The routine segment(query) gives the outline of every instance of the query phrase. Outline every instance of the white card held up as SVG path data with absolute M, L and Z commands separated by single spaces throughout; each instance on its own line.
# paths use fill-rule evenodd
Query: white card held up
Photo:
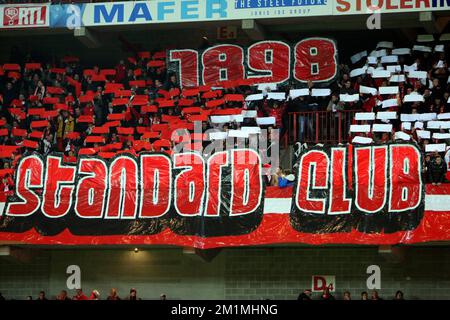
M 371 144 L 373 141 L 373 139 L 368 137 L 355 136 L 352 140 L 352 143 L 355 144 Z
M 261 132 L 261 128 L 259 127 L 249 127 L 243 126 L 245 127 L 241 127 L 241 131 L 247 132 L 249 134 L 260 134 Z
M 400 140 L 409 141 L 411 139 L 410 135 L 407 134 L 401 131 L 397 131 L 399 132 L 395 132 L 394 139 L 396 140 Z
M 367 63 L 370 65 L 376 65 L 378 62 L 378 58 L 375 56 L 369 56 L 367 59 Z
M 354 64 L 361 60 L 362 58 L 367 56 L 367 50 L 365 50 L 353 55 L 351 58 L 352 65 L 353 64 Z
M 376 47 L 376 49 L 381 48 L 385 48 L 392 49 L 393 47 L 393 42 L 387 41 L 382 41 L 378 42 L 378 43 Z
M 393 111 L 388 111 L 384 112 L 378 112 L 376 116 L 378 120 L 392 120 L 397 119 L 397 113 Z
M 364 67 L 360 68 L 354 69 L 350 71 L 350 77 L 356 77 L 362 75 L 364 75 L 366 73 L 367 69 L 367 67 Z
M 365 86 L 361 85 L 359 88 L 359 92 L 363 94 L 370 94 L 375 96 L 376 94 L 377 96 L 377 89 L 375 88 Z
M 394 107 L 398 106 L 398 100 L 394 98 L 392 99 L 388 99 L 383 101 L 382 104 L 382 108 L 387 108 Z
M 419 114 L 401 114 L 400 116 L 400 120 L 403 122 L 413 122 L 419 120 Z
M 209 139 L 212 140 L 223 140 L 227 138 L 228 137 L 228 133 L 226 132 L 210 132 L 209 135 Z
M 411 93 L 413 94 L 405 95 L 404 98 L 404 102 L 424 102 L 424 99 L 422 95 L 418 94 Z
M 366 133 L 370 132 L 370 125 L 350 125 L 350 132 L 355 133 Z
M 443 60 L 440 60 L 436 63 L 435 68 L 443 68 L 445 67 L 444 62 Z
M 417 69 L 417 63 L 415 63 L 410 66 L 406 65 L 405 64 L 403 68 L 404 72 L 409 72 L 418 70 Z
M 310 92 L 308 88 L 304 88 L 302 89 L 291 89 L 289 93 L 289 96 L 293 99 L 297 98 L 298 97 L 305 96 L 309 96 Z
M 229 130 L 228 133 L 228 137 L 244 138 L 248 138 L 248 132 L 247 132 L 240 130 Z
M 242 115 L 230 115 L 230 117 L 231 121 L 236 122 L 243 122 L 244 118 Z
M 390 63 L 397 63 L 398 61 L 398 56 L 394 55 L 388 55 L 390 56 L 385 56 L 381 57 L 381 63 L 385 64 Z
M 445 152 L 446 150 L 446 145 L 445 143 L 442 143 L 438 144 L 427 144 L 425 147 L 425 152 Z
M 433 42 L 435 40 L 433 35 L 431 34 L 420 34 L 418 35 L 417 36 L 417 42 L 423 43 L 426 42 Z
M 257 117 L 257 111 L 255 110 L 242 110 L 241 115 L 245 118 L 253 118 Z
M 251 94 L 253 95 L 248 95 L 245 99 L 245 101 L 257 101 L 262 100 L 264 99 L 264 95 L 262 94 Z
M 438 114 L 437 117 L 438 120 L 449 120 L 450 118 L 450 113 L 440 113 L 442 114 Z
M 372 132 L 392 132 L 392 124 L 373 124 L 372 127 Z
M 321 89 L 317 89 L 313 88 L 311 91 L 311 96 L 322 97 L 330 96 L 331 94 L 331 89 L 327 88 Z
M 437 114 L 435 113 L 420 113 L 422 114 L 418 114 L 418 120 L 421 121 L 429 121 L 437 119 Z
M 283 92 L 269 92 L 267 96 L 267 99 L 280 100 L 285 100 L 286 98 L 286 94 Z
M 413 70 L 409 71 L 408 76 L 409 78 L 422 79 L 426 79 L 427 77 L 427 72 L 425 71 L 411 71 Z
M 406 130 L 410 131 L 412 127 L 412 126 L 411 122 L 402 122 L 402 126 L 401 124 L 402 130 Z
M 427 128 L 430 129 L 449 129 L 450 127 L 450 121 L 428 121 L 427 124 Z
M 430 131 L 422 130 L 417 130 L 416 133 L 418 137 L 418 138 L 423 139 L 430 139 L 431 135 L 431 132 Z
M 413 50 L 414 51 L 428 52 L 432 52 L 432 51 L 431 47 L 419 45 L 414 45 Z
M 384 56 L 386 56 L 387 55 L 387 51 L 384 49 L 380 49 L 382 50 L 375 50 L 377 51 L 373 50 L 369 55 L 370 56 L 376 57 L 378 58 Z
M 260 117 L 255 119 L 258 125 L 271 125 L 275 124 L 275 117 Z
M 340 94 L 339 99 L 343 102 L 354 102 L 359 100 L 359 94 Z
M 387 70 L 376 70 L 372 73 L 372 77 L 375 78 L 387 78 L 391 77 L 391 72 Z
M 435 45 L 434 50 L 436 52 L 444 52 L 444 45 Z
M 392 72 L 390 73 L 394 73 L 401 72 L 402 71 L 402 67 L 399 65 L 388 65 L 387 67 L 386 65 L 386 70 Z
M 450 133 L 433 133 L 433 134 L 432 138 L 434 139 L 443 140 L 450 139 Z
M 214 123 L 218 124 L 231 122 L 231 116 L 225 115 L 221 116 L 211 116 L 211 122 Z
M 415 122 L 414 127 L 416 129 L 424 129 L 424 123 L 420 121 L 416 121 L 418 122 Z
M 393 55 L 410 55 L 411 53 L 411 49 L 409 48 L 396 48 L 398 49 L 393 49 L 392 52 Z
M 270 90 L 270 91 L 278 89 L 277 88 L 277 84 L 275 83 L 261 83 L 263 84 L 258 84 L 257 90 L 261 91 L 265 91 Z
M 385 87 L 380 87 L 378 88 L 379 94 L 387 94 L 391 95 L 394 94 L 398 94 L 399 90 L 399 87 L 397 86 L 387 86 Z
M 375 120 L 375 113 L 373 112 L 356 112 L 355 115 L 354 119 L 357 121 L 371 121 Z
M 389 80 L 390 82 L 394 83 L 405 82 L 405 75 L 401 74 L 399 75 L 392 75 Z

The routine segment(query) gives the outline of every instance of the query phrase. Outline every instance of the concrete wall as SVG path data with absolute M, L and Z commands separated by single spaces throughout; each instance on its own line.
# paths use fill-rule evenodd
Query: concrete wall
M 66 287 L 66 269 L 68 265 L 75 264 L 81 266 L 81 281 L 85 292 L 90 293 L 92 289 L 98 289 L 104 299 L 112 286 L 117 288 L 120 295 L 125 296 L 130 288 L 135 287 L 142 298 L 157 299 L 163 291 L 171 299 L 295 299 L 300 291 L 311 286 L 311 275 L 316 274 L 336 275 L 336 297 L 340 298 L 344 290 L 349 290 L 355 299 L 359 299 L 360 292 L 366 290 L 366 267 L 373 264 L 381 266 L 381 296 L 389 300 L 399 288 L 403 290 L 407 299 L 450 299 L 450 251 L 448 247 L 408 247 L 403 261 L 399 263 L 388 262 L 384 257 L 379 255 L 376 247 L 333 247 L 321 248 L 299 247 L 278 247 L 276 248 L 249 248 L 225 249 L 210 263 L 201 261 L 197 256 L 186 254 L 180 249 L 145 249 L 135 253 L 131 250 L 110 250 L 106 249 L 78 250 L 60 250 L 42 251 L 30 264 L 14 262 L 0 258 L 0 290 L 6 298 L 22 299 L 28 295 L 36 296 L 40 290 L 45 290 L 50 298 Z

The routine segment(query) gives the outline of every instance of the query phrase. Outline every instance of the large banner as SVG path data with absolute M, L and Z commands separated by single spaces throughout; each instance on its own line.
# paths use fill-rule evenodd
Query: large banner
M 450 8 L 450 0 L 427 0 L 415 1 L 399 0 L 373 1 L 351 0 L 336 0 L 333 4 L 333 15 L 365 14 L 382 13 L 380 14 L 388 13 L 419 12 L 449 10 Z
M 0 6 L 0 28 L 14 29 L 17 28 L 26 28 L 49 27 L 50 25 L 49 21 L 50 13 L 49 15 L 50 8 L 49 4 L 27 4 L 19 3 L 17 4 L 4 5 Z
M 419 1 L 397 0 L 375 1 L 347 0 L 176 0 L 152 0 L 150 1 L 132 1 L 93 3 L 61 4 L 22 4 L 0 5 L 0 28 L 47 27 L 66 27 L 72 29 L 83 26 L 90 27 L 96 27 L 121 25 L 174 23 L 220 21 L 232 21 L 250 19 L 272 19 L 322 16 L 324 17 L 354 14 L 391 13 L 399 13 L 450 10 L 450 0 L 425 0 Z
M 82 20 L 84 26 L 99 26 L 133 24 L 140 24 L 190 22 L 270 18 L 297 17 L 307 16 L 332 15 L 332 5 L 326 0 L 207 0 L 182 0 L 176 1 L 155 0 L 149 1 L 102 3 L 85 4 Z
M 162 153 L 142 153 L 137 157 L 121 153 L 108 161 L 98 157 L 81 157 L 76 166 L 63 163 L 61 155 L 54 154 L 44 158 L 37 154 L 30 154 L 22 158 L 15 174 L 15 191 L 0 208 L 0 243 L 84 245 L 113 244 L 162 244 L 206 248 L 280 243 L 339 244 L 393 244 L 450 240 L 450 221 L 450 186 L 424 186 L 422 179 L 422 154 L 414 144 L 388 144 L 368 146 L 333 146 L 308 149 L 301 153 L 296 164 L 296 179 L 293 186 L 288 188 L 266 187 L 259 153 L 250 149 L 236 149 L 215 153 L 207 159 L 195 152 L 173 154 L 172 158 Z
M 168 55 L 169 69 L 179 75 L 179 82 L 182 87 L 196 87 L 200 85 L 217 85 L 227 81 L 239 81 L 244 79 L 247 84 L 283 83 L 289 80 L 305 83 L 309 81 L 326 84 L 333 80 L 337 74 L 338 65 L 337 58 L 338 54 L 336 44 L 332 39 L 314 37 L 304 39 L 292 45 L 279 41 L 260 41 L 246 48 L 231 44 L 222 44 L 213 46 L 205 50 L 179 49 L 170 50 Z

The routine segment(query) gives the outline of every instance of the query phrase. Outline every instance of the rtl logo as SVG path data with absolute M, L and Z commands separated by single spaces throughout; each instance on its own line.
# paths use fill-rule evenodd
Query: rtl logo
M 20 26 L 46 26 L 46 18 L 47 8 L 44 6 L 31 6 L 29 7 L 8 7 L 4 9 L 3 26 L 7 27 Z

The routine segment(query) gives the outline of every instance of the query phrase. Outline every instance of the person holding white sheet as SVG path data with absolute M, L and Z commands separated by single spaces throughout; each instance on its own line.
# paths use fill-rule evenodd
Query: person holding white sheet
M 289 113 L 294 112 L 301 112 L 295 116 L 293 120 L 297 122 L 297 127 L 298 133 L 297 140 L 301 142 L 305 141 L 312 131 L 312 127 L 311 123 L 308 119 L 308 115 L 304 112 L 310 112 L 308 101 L 309 96 L 301 96 L 293 99 L 288 102 L 288 109 L 287 109 Z
M 433 68 L 432 75 L 435 77 L 441 77 L 446 78 L 447 75 L 448 77 L 447 67 L 448 69 L 447 63 L 444 52 L 441 52 L 438 57 L 433 64 Z
M 439 185 L 445 181 L 445 176 L 447 172 L 446 164 L 444 162 L 439 154 L 437 154 L 429 163 L 427 170 L 428 176 L 428 182 L 432 183 L 434 185 Z

